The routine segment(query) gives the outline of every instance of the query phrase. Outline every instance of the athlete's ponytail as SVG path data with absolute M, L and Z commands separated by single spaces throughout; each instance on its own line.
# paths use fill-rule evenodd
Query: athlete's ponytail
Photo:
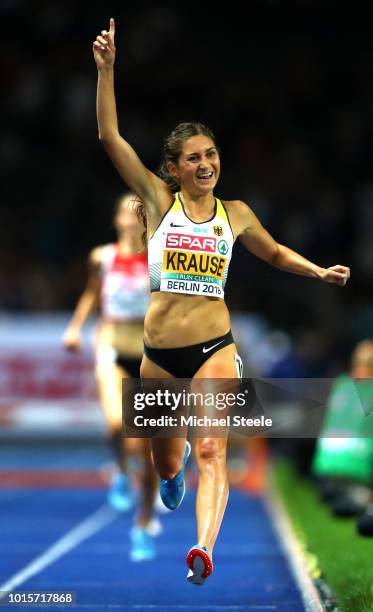
M 141 236 L 144 247 L 148 246 L 147 245 L 147 221 L 145 205 L 142 201 L 137 195 L 132 192 L 128 192 L 121 195 L 116 201 L 114 209 L 114 218 L 116 217 L 120 210 L 123 201 L 126 201 L 127 207 L 135 211 L 140 224 L 144 227 L 144 231 Z
M 144 226 L 144 231 L 142 235 L 142 241 L 145 248 L 147 245 L 147 219 L 145 206 L 143 202 L 137 198 L 137 202 L 136 213 L 140 223 Z
M 212 131 L 203 124 L 198 122 L 184 122 L 177 125 L 175 129 L 171 133 L 164 141 L 163 150 L 164 154 L 164 158 L 158 173 L 160 177 L 169 187 L 172 192 L 178 191 L 179 185 L 175 177 L 168 172 L 167 163 L 171 161 L 175 164 L 177 163 L 182 151 L 183 144 L 190 138 L 197 135 L 204 135 L 210 138 L 216 147 L 216 140 Z

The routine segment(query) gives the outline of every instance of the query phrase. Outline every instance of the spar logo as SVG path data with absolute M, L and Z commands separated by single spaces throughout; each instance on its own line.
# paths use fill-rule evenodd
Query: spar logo
M 178 234 L 167 234 L 166 241 L 166 248 L 183 249 L 191 251 L 196 251 L 212 253 L 216 253 L 216 238 L 212 237 L 208 237 L 192 235 Z

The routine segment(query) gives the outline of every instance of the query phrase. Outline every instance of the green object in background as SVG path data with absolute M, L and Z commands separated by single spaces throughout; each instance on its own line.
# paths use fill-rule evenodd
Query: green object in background
M 306 559 L 309 573 L 315 578 L 320 575 L 331 588 L 338 602 L 339 612 L 373 612 L 373 599 L 372 576 L 373 572 L 372 555 L 372 538 L 361 538 L 357 533 L 355 520 L 347 519 L 343 520 L 337 519 L 330 515 L 329 508 L 320 501 L 316 490 L 313 485 L 297 473 L 293 465 L 284 461 L 276 465 L 274 472 L 275 483 L 291 519 L 293 527 Z
M 331 393 L 323 426 L 317 443 L 312 466 L 312 470 L 315 475 L 350 479 L 369 484 L 373 482 L 373 379 L 353 379 L 347 375 L 343 375 L 337 378 Z

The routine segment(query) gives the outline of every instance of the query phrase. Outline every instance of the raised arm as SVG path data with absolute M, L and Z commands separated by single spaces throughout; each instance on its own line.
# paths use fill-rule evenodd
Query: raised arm
M 350 276 L 350 270 L 347 266 L 337 265 L 327 268 L 320 267 L 289 248 L 276 242 L 268 232 L 262 225 L 254 213 L 247 205 L 242 202 L 234 202 L 232 208 L 232 216 L 235 220 L 235 224 L 238 229 L 237 233 L 239 238 L 242 243 L 250 252 L 274 266 L 280 269 L 296 274 L 312 278 L 317 278 L 326 282 L 333 283 L 343 286 L 345 285 Z
M 62 340 L 65 347 L 69 350 L 75 351 L 81 349 L 81 330 L 88 318 L 94 311 L 97 307 L 99 303 L 101 282 L 99 270 L 101 249 L 99 246 L 91 252 L 89 258 L 89 274 L 87 283 L 85 289 L 80 298 L 77 304 L 70 322 L 63 336 Z
M 144 202 L 147 208 L 147 212 L 157 212 L 158 204 L 168 192 L 168 188 L 162 180 L 146 168 L 132 147 L 119 133 L 114 88 L 114 66 L 116 50 L 115 45 L 115 22 L 111 17 L 109 31 L 103 30 L 93 43 L 93 53 L 98 72 L 96 109 L 97 115 L 99 138 L 117 170 L 129 188 L 135 192 Z

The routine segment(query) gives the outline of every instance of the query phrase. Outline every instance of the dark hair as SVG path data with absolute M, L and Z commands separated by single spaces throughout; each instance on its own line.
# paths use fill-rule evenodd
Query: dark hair
M 142 235 L 142 240 L 144 247 L 147 246 L 147 220 L 145 206 L 141 199 L 133 192 L 127 192 L 118 197 L 115 203 L 114 210 L 114 217 L 116 217 L 120 210 L 121 205 L 124 199 L 128 197 L 128 209 L 132 207 L 135 211 L 139 221 L 144 227 L 144 231 Z
M 163 161 L 159 170 L 159 175 L 169 187 L 172 192 L 176 192 L 179 188 L 179 185 L 175 178 L 167 171 L 167 163 L 171 161 L 176 164 L 181 154 L 183 145 L 185 141 L 194 136 L 199 135 L 204 135 L 210 138 L 216 147 L 216 140 L 212 131 L 202 123 L 196 122 L 184 122 L 177 125 L 176 127 L 164 141 L 163 149 L 164 155 Z

